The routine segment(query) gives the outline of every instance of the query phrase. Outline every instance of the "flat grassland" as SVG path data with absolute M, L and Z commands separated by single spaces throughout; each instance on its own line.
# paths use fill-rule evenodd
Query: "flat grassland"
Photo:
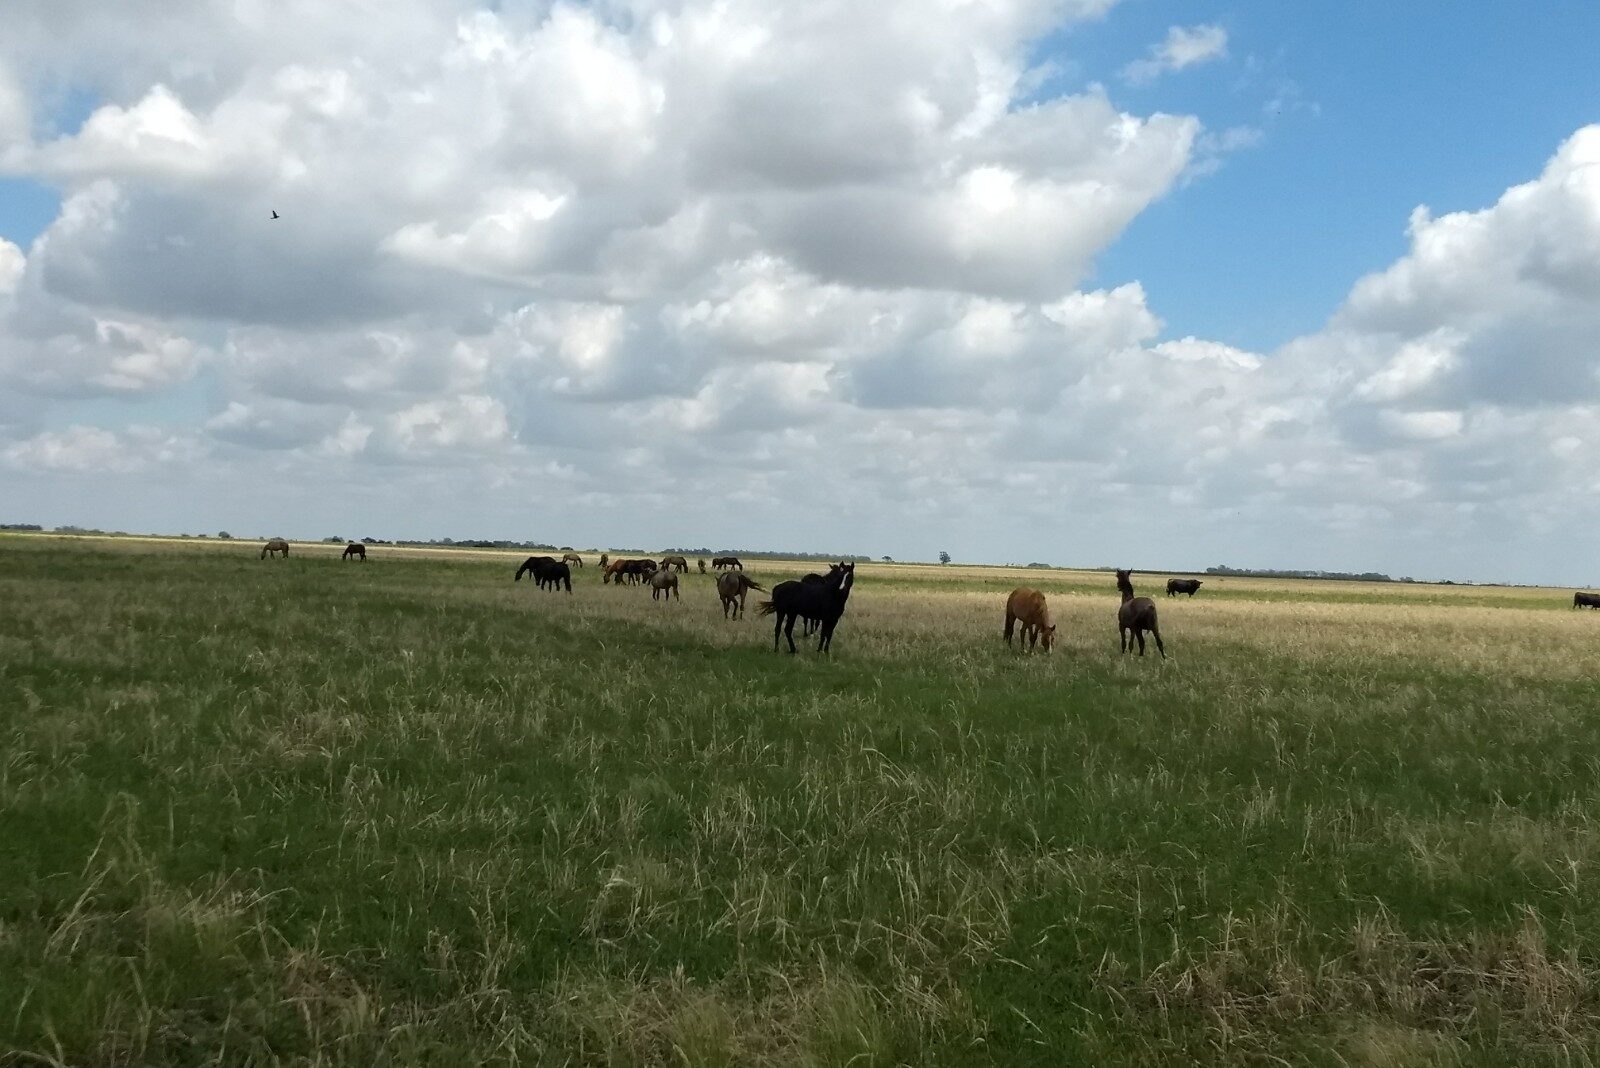
M 602 586 L 592 558 L 569 597 L 510 582 L 519 554 L 373 550 L 371 563 L 340 563 L 335 545 L 262 562 L 257 546 L 31 537 L 0 537 L 0 1063 L 197 1064 L 1006 1065 L 1228 1063 L 1568 1065 L 1600 1061 L 1600 613 L 1574 612 L 1562 591 L 1210 579 L 1195 600 L 1157 598 L 1171 662 L 1117 654 L 1113 579 L 1106 573 L 863 565 L 831 657 L 774 655 L 765 620 L 723 621 L 708 577 L 684 575 L 682 603 L 653 604 L 647 590 Z M 1003 594 L 1023 581 L 1048 592 L 1062 635 L 1054 655 L 1021 656 L 1000 643 Z M 764 586 L 807 568 L 751 562 Z M 1160 594 L 1165 575 L 1136 575 L 1142 593 Z

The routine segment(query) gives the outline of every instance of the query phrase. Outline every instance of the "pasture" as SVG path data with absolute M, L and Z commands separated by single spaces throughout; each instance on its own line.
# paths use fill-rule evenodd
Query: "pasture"
M 1170 661 L 1117 654 L 1115 579 L 1107 573 L 862 565 L 830 656 L 773 654 L 770 619 L 723 620 L 711 575 L 682 575 L 682 601 L 652 601 L 647 588 L 603 586 L 592 556 L 567 595 L 511 582 L 522 554 L 372 550 L 369 564 L 340 566 L 340 544 L 261 561 L 260 545 L 11 537 L 0 546 L 0 1063 L 47 1064 L 1100 1065 L 1198 1063 L 1565 1065 L 1600 1061 L 1600 620 L 1563 591 L 1211 579 L 1193 600 L 1163 597 L 1166 573 L 1134 573 L 1138 593 L 1155 598 Z M 1025 655 L 1001 643 L 1005 593 L 1025 583 L 1046 593 L 1058 627 L 1054 653 Z M 745 561 L 763 586 L 811 569 Z

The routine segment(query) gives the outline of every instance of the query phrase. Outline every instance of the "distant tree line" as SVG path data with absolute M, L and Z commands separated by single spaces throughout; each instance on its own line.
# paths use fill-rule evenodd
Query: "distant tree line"
M 1355 573 L 1315 570 L 1261 569 L 1237 568 L 1220 565 L 1206 568 L 1205 574 L 1223 576 L 1278 578 L 1319 579 L 1352 581 L 1415 583 L 1416 579 L 1409 577 L 1393 578 L 1386 574 L 1373 572 Z

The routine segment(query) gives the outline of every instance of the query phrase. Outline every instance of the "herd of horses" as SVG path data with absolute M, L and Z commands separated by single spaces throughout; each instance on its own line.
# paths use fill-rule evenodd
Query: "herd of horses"
M 696 560 L 699 574 L 715 574 L 715 584 L 725 619 L 742 619 L 749 590 L 771 594 L 770 599 L 758 603 L 758 615 L 774 617 L 774 652 L 786 638 L 790 653 L 796 652 L 792 629 L 801 622 L 803 636 L 818 634 L 818 652 L 829 652 L 834 631 L 842 617 L 854 583 L 855 563 L 833 563 L 826 574 L 813 573 L 777 584 L 769 591 L 745 574 L 739 557 L 723 556 Z M 681 600 L 678 575 L 689 571 L 689 562 L 683 555 L 626 559 L 600 555 L 603 584 L 649 586 L 653 600 Z M 1015 638 L 1030 652 L 1041 646 L 1047 654 L 1053 647 L 1056 629 L 1044 594 L 1026 586 L 1015 588 L 1006 600 L 1003 638 L 1009 647 Z M 1162 659 L 1166 659 L 1155 600 L 1135 595 L 1130 570 L 1116 570 L 1116 585 L 1122 599 L 1117 612 L 1120 651 L 1146 655 L 1146 634 L 1150 635 Z M 572 593 L 571 568 L 586 566 L 581 555 L 568 551 L 560 558 L 541 555 L 527 557 L 515 572 L 514 582 L 528 575 L 539 589 Z M 1171 578 L 1166 583 L 1166 595 L 1194 597 L 1204 580 Z M 291 547 L 285 539 L 275 538 L 264 543 L 259 557 L 288 557 Z M 1600 593 L 1574 592 L 1572 608 L 1600 608 Z M 340 559 L 367 561 L 366 544 L 349 542 Z

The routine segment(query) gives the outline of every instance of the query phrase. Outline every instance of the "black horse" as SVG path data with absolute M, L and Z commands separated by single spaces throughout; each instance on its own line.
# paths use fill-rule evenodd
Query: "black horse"
M 1166 593 L 1170 597 L 1180 594 L 1186 594 L 1192 598 L 1203 583 L 1203 580 L 1193 579 L 1180 579 L 1175 578 L 1167 580 Z
M 792 580 L 777 584 L 772 591 L 772 599 L 759 604 L 759 615 L 774 615 L 774 652 L 778 651 L 780 633 L 787 639 L 791 655 L 797 651 L 792 634 L 796 619 L 816 620 L 820 625 L 818 652 L 829 651 L 834 630 L 844 611 L 853 584 L 855 564 L 840 563 L 832 567 L 821 583 Z
M 1573 598 L 1573 608 L 1585 607 L 1592 608 L 1600 608 L 1600 594 L 1589 593 L 1585 592 L 1575 592 Z
M 557 589 L 564 585 L 568 593 L 572 593 L 570 570 L 567 564 L 548 556 L 531 556 L 525 560 L 516 573 L 514 581 L 520 581 L 524 574 L 530 575 L 540 589 Z
M 367 558 L 366 546 L 362 543 L 349 542 L 342 554 L 341 560 L 346 560 L 353 557 L 358 558 L 364 563 Z

